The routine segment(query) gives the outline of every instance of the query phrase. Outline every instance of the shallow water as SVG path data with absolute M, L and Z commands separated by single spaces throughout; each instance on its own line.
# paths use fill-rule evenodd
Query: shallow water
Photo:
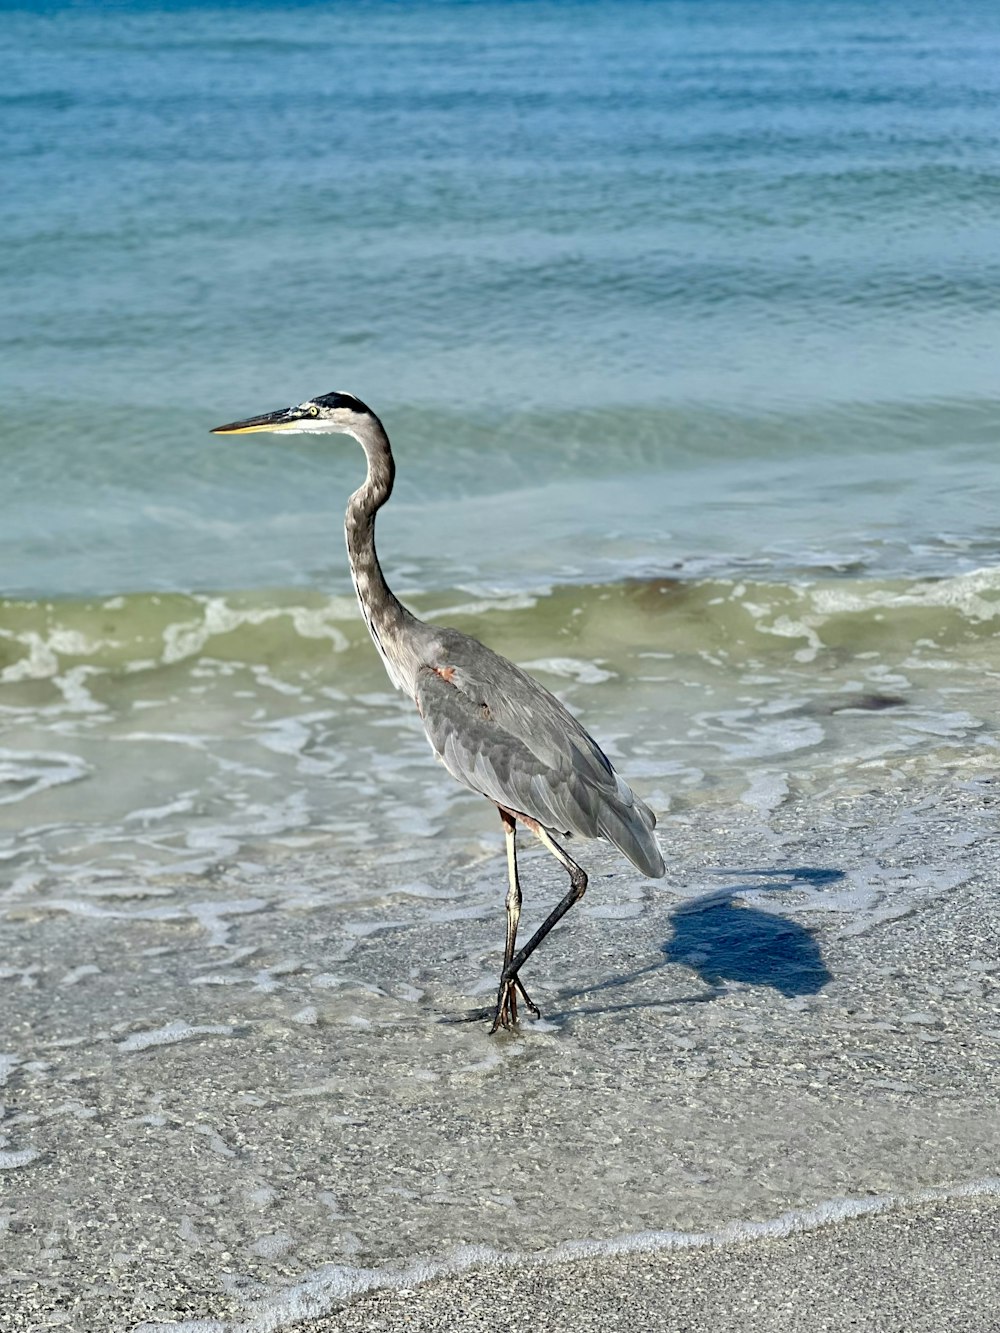
M 704 1234 L 838 1199 L 962 1186 L 995 1170 L 995 813 L 998 567 L 995 236 L 997 19 L 986 7 L 719 5 L 456 5 L 23 8 L 3 20 L 16 46 L 0 119 L 11 185 L 0 202 L 0 299 L 8 427 L 0 441 L 0 909 L 4 924 L 0 1227 L 17 1295 L 36 1279 L 57 1313 L 91 1276 L 87 1300 L 126 1299 L 133 1321 L 220 1316 L 276 1328 L 303 1291 L 321 1307 L 419 1257 L 448 1266 L 468 1243 L 514 1254 L 662 1230 Z M 352 441 L 212 440 L 210 426 L 338 386 L 362 394 L 386 419 L 400 480 L 378 530 L 389 582 L 421 615 L 483 637 L 564 697 L 659 815 L 668 877 L 646 882 L 605 848 L 581 846 L 592 889 L 529 968 L 544 1020 L 498 1042 L 461 1018 L 491 1000 L 502 945 L 504 866 L 496 814 L 434 764 L 415 713 L 385 680 L 351 596 L 339 516 L 363 464 Z M 558 869 L 534 852 L 525 856 L 527 924 L 562 892 Z
M 393 850 L 419 839 L 490 848 L 498 833 L 486 804 L 451 783 L 433 761 L 414 710 L 381 679 L 353 600 L 302 593 L 120 597 L 85 603 L 0 603 L 0 845 L 7 902 L 88 876 L 129 878 L 211 871 L 250 845 L 280 846 L 298 835 Z M 1000 612 L 1000 574 L 985 569 L 949 579 L 887 580 L 816 576 L 793 583 L 665 577 L 586 587 L 563 585 L 544 595 L 423 597 L 429 617 L 478 633 L 556 690 L 601 738 L 609 753 L 662 813 L 724 798 L 770 809 L 792 795 L 853 792 L 873 769 L 926 776 L 951 764 L 971 746 L 989 763 L 995 754 L 996 620 Z
M 23 609 L 6 691 L 2 823 L 8 1102 L 3 1147 L 16 1271 L 43 1275 L 43 1308 L 61 1309 L 80 1276 L 114 1260 L 110 1291 L 137 1323 L 230 1316 L 232 1330 L 277 1328 L 423 1263 L 431 1273 L 472 1262 L 465 1246 L 508 1255 L 547 1254 L 583 1238 L 631 1245 L 635 1233 L 712 1234 L 734 1221 L 752 1225 L 845 1199 L 968 1186 L 993 1170 L 996 1122 L 995 735 L 994 573 L 943 580 L 820 579 L 798 585 L 664 579 L 450 605 L 449 619 L 478 628 L 564 695 L 659 812 L 667 879 L 647 882 L 606 848 L 579 847 L 592 879 L 589 894 L 525 971 L 543 1018 L 512 1038 L 486 1036 L 501 952 L 505 873 L 499 827 L 486 803 L 445 779 L 405 701 L 369 679 L 372 650 L 349 602 L 315 597 L 113 599 L 84 672 L 63 661 L 55 676 L 17 671 L 58 644 L 73 653 L 74 613 L 95 620 L 95 607 L 52 606 L 44 627 Z M 528 930 L 565 887 L 550 857 L 522 855 Z
M 816 1221 L 852 1213 L 835 1201 L 976 1185 L 995 1158 L 996 929 L 982 909 L 996 874 L 992 778 L 965 769 L 943 788 L 876 781 L 856 798 L 792 800 L 763 815 L 756 804 L 707 803 L 664 820 L 670 879 L 640 882 L 611 855 L 592 852 L 590 893 L 525 976 L 544 1016 L 518 1036 L 488 1037 L 485 1016 L 495 991 L 503 857 L 448 853 L 439 838 L 393 853 L 331 840 L 221 867 L 215 875 L 98 884 L 7 905 L 5 977 L 14 1050 L 6 1061 L 9 1252 L 14 1273 L 41 1277 L 40 1293 L 13 1285 L 31 1309 L 75 1308 L 92 1321 L 110 1297 L 143 1328 L 190 1316 L 191 1328 L 274 1329 L 424 1262 L 432 1273 L 467 1266 L 472 1245 L 495 1255 L 556 1254 L 565 1241 L 674 1244 L 706 1233 L 768 1235 L 788 1209 L 820 1209 Z M 525 858 L 528 923 L 563 891 L 551 862 Z M 80 1274 L 109 1271 L 106 1284 L 80 1290 Z

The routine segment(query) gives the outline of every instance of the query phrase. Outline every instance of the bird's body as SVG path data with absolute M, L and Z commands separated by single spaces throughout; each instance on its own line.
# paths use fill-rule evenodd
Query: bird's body
M 419 673 L 415 699 L 432 747 L 453 777 L 516 815 L 527 814 L 552 835 L 603 838 L 615 844 L 646 876 L 663 874 L 663 862 L 652 834 L 656 818 L 616 773 L 600 747 L 566 708 L 526 672 L 474 639 L 451 629 L 438 630 L 431 650 L 435 660 Z
M 609 840 L 646 876 L 661 877 L 665 867 L 654 836 L 655 816 L 618 775 L 597 743 L 562 703 L 523 670 L 470 636 L 420 621 L 399 602 L 387 585 L 374 546 L 375 515 L 391 494 L 395 470 L 388 438 L 376 415 L 352 395 L 335 393 L 307 401 L 300 406 L 215 428 L 221 434 L 278 431 L 338 432 L 352 435 L 364 448 L 369 468 L 364 483 L 350 498 L 344 524 L 351 570 L 361 610 L 391 681 L 414 701 L 433 750 L 454 778 L 497 805 L 508 837 L 507 945 L 493 1029 L 516 1021 L 518 992 L 536 1014 L 518 978 L 519 967 L 586 887 L 586 875 L 554 840 L 567 835 Z M 514 832 L 518 820 L 535 833 L 570 873 L 571 889 L 525 946 L 514 952 L 521 897 L 517 874 Z

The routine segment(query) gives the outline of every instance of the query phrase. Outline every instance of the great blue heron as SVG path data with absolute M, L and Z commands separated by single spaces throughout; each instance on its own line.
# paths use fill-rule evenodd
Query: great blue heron
M 342 433 L 354 437 L 366 452 L 368 477 L 347 503 L 345 531 L 352 576 L 361 610 L 391 681 L 414 701 L 433 750 L 454 778 L 496 804 L 505 831 L 508 871 L 506 947 L 491 1033 L 517 1022 L 517 993 L 536 1018 L 540 1015 L 518 978 L 525 961 L 587 888 L 586 873 L 554 839 L 572 834 L 611 841 L 645 876 L 661 877 L 666 869 L 653 833 L 655 816 L 618 775 L 594 739 L 553 695 L 517 666 L 458 630 L 424 623 L 403 606 L 388 587 L 375 551 L 374 517 L 391 495 L 395 470 L 388 437 L 378 417 L 355 396 L 335 391 L 291 407 L 214 428 L 215 435 L 260 432 Z M 532 831 L 569 874 L 571 888 L 521 949 L 515 947 L 522 900 L 516 861 L 516 821 Z

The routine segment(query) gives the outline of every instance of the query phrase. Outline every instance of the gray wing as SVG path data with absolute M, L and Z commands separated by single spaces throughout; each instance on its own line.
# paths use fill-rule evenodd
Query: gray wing
M 568 833 L 611 840 L 646 876 L 657 877 L 664 873 L 663 860 L 654 837 L 655 816 L 618 775 L 596 742 L 564 706 L 528 674 L 475 640 L 452 630 L 439 630 L 434 662 L 418 671 L 415 698 L 431 745 L 453 776 L 467 786 L 516 813 L 527 814 L 556 835 Z

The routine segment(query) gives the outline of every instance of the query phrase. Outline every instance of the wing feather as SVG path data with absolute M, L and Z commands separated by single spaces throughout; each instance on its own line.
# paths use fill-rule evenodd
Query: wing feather
M 592 737 L 564 706 L 528 674 L 477 641 L 454 630 L 440 630 L 435 656 L 440 659 L 418 671 L 415 696 L 430 744 L 453 776 L 465 785 L 513 811 L 531 816 L 551 832 L 609 839 L 646 875 L 658 878 L 665 870 L 653 833 L 655 814 L 631 792 Z

